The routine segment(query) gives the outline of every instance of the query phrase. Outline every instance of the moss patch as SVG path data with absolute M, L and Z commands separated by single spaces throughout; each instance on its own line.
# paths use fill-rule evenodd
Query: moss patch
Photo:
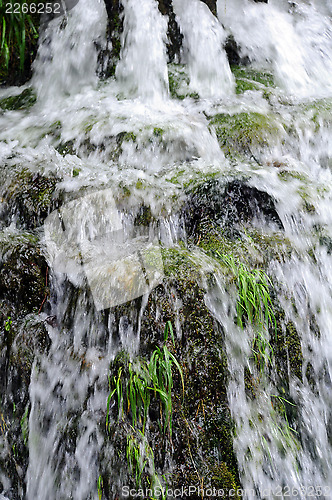
M 262 114 L 254 112 L 240 113 L 232 115 L 224 114 L 218 114 L 210 118 L 209 123 L 210 129 L 215 131 L 220 145 L 226 156 L 248 155 L 251 156 L 255 153 L 255 150 L 265 148 L 281 134 L 281 129 L 275 116 L 271 114 Z
M 19 110 L 28 109 L 34 105 L 36 101 L 36 96 L 32 88 L 27 88 L 20 94 L 15 96 L 11 96 L 0 100 L 0 107 L 4 110 Z
M 258 90 L 271 88 L 275 87 L 273 75 L 267 72 L 255 70 L 249 67 L 239 66 L 231 66 L 232 73 L 234 74 L 236 81 L 236 93 L 241 94 L 248 90 Z

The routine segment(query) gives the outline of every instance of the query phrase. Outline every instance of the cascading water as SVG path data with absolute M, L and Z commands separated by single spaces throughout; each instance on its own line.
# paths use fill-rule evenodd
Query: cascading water
M 206 5 L 198 0 L 193 2 L 177 0 L 173 0 L 173 6 L 179 23 L 180 29 L 184 36 L 183 57 L 188 66 L 188 70 L 190 79 L 190 88 L 202 97 L 221 97 L 229 95 L 234 89 L 234 78 L 230 69 L 226 54 L 223 48 L 226 36 L 223 27 L 218 22 Z M 206 58 L 206 54 L 210 54 L 210 57 Z
M 273 1 L 255 4 L 249 0 L 244 1 L 230 2 L 226 0 L 218 0 L 218 14 L 220 21 L 226 25 L 229 31 L 239 45 L 243 56 L 247 56 L 250 60 L 273 70 L 279 83 L 286 91 L 299 97 L 324 95 L 331 92 L 331 60 L 330 56 L 331 44 L 331 25 L 329 17 L 320 5 L 294 4 L 293 8 L 289 2 Z
M 101 0 L 87 1 L 80 0 L 80 5 L 75 7 L 64 16 L 57 17 L 49 22 L 42 35 L 38 56 L 35 65 L 35 74 L 33 80 L 33 84 L 37 91 L 39 100 L 46 99 L 56 105 L 57 101 L 61 96 L 76 93 L 85 86 L 93 86 L 97 84 L 97 78 L 96 73 L 98 52 L 96 47 L 97 43 L 101 47 L 105 44 L 106 22 L 106 12 L 104 4 Z
M 47 309 L 34 315 L 46 325 L 51 347 L 34 358 L 29 388 L 29 464 L 20 490 L 6 472 L 0 470 L 0 483 L 5 497 L 45 500 L 98 499 L 98 477 L 104 476 L 104 498 L 117 498 L 129 475 L 125 461 L 121 460 L 116 431 L 110 439 L 105 430 L 110 365 L 123 350 L 133 363 L 142 348 L 143 325 L 148 320 L 162 323 L 164 297 L 152 307 L 148 300 L 176 269 L 168 270 L 163 252 L 177 250 L 197 266 L 207 308 L 222 330 L 228 370 L 227 399 L 235 429 L 233 443 L 243 495 L 247 499 L 282 498 L 330 498 L 332 483 L 332 342 L 330 332 L 332 308 L 331 244 L 332 162 L 331 120 L 332 74 L 331 2 L 307 2 L 303 5 L 277 0 L 257 4 L 247 0 L 218 0 L 218 21 L 201 0 L 171 2 L 183 38 L 181 64 L 168 64 L 166 54 L 167 16 L 160 14 L 156 0 L 123 0 L 123 26 L 121 54 L 114 77 L 102 82 L 96 76 L 98 49 L 105 45 L 106 9 L 102 0 L 80 1 L 65 17 L 52 20 L 42 34 L 32 82 L 38 101 L 28 109 L 0 111 L 0 150 L 3 200 L 28 168 L 35 183 L 41 175 L 53 177 L 60 206 L 53 206 L 43 221 L 43 236 L 38 232 L 47 261 L 51 292 Z M 203 247 L 200 233 L 193 242 L 183 220 L 192 191 L 216 178 L 220 197 L 229 182 L 238 179 L 254 192 L 266 192 L 275 203 L 275 219 L 271 222 L 256 211 L 252 221 L 239 226 L 230 238 L 235 254 L 265 267 L 272 281 L 278 312 L 278 341 L 273 328 L 265 332 L 269 359 L 264 370 L 259 369 L 253 357 L 254 326 L 248 324 L 242 329 L 236 322 L 236 288 Z M 30 223 L 21 224 L 18 205 L 9 216 L 5 200 L 1 205 L 1 260 L 13 240 L 27 237 Z M 165 447 L 164 468 L 158 476 L 178 470 L 174 453 L 179 438 L 174 435 L 172 445 L 158 444 L 154 421 L 149 416 L 146 433 L 157 449 Z M 165 285 L 174 309 L 176 340 L 184 345 L 187 332 L 183 326 L 184 299 L 176 287 Z M 224 48 L 226 33 L 232 35 L 242 58 L 248 57 L 252 65 L 231 71 Z M 203 417 L 186 416 L 183 426 L 196 435 L 207 419 L 202 400 Z M 198 459 L 192 459 L 192 469 L 207 467 L 211 457 L 220 462 L 218 443 L 207 461 L 199 444 Z M 0 433 L 0 460 L 5 460 L 9 452 L 5 439 Z M 0 92 L 0 101 L 19 94 L 16 88 Z M 205 210 L 200 206 L 191 216 L 195 225 Z M 232 197 L 231 193 L 223 199 L 226 220 Z M 288 346 L 279 352 L 281 362 L 274 354 L 280 342 Z M 197 362 L 184 360 L 187 371 Z M 223 238 L 230 228 L 221 224 Z M 297 332 L 297 341 L 290 341 L 291 332 Z
M 128 0 L 123 2 L 124 10 L 124 24 L 122 57 L 117 67 L 116 74 L 122 88 L 126 89 L 129 95 L 144 97 L 149 99 L 166 97 L 168 91 L 168 78 L 165 41 L 166 41 L 167 25 L 166 19 L 159 13 L 157 5 L 153 0 L 146 0 L 138 4 L 137 2 Z

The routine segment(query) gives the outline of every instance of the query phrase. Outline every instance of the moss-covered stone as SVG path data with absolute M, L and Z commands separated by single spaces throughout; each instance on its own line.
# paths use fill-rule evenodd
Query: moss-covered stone
M 60 198 L 56 199 L 54 195 L 58 179 L 54 176 L 45 176 L 38 173 L 36 175 L 27 169 L 22 169 L 14 178 L 3 195 L 3 200 L 5 203 L 2 214 L 2 219 L 9 225 L 12 220 L 18 220 L 22 228 L 29 229 L 34 229 L 42 225 L 49 213 L 58 207 L 61 203 Z
M 178 25 L 176 19 L 173 9 L 172 0 L 158 0 L 158 5 L 160 12 L 168 17 L 167 45 L 167 52 L 169 61 L 172 62 L 180 56 L 180 50 L 182 45 L 182 41 L 183 37 L 181 33 Z
M 108 15 L 107 42 L 107 47 L 99 53 L 99 73 L 104 79 L 115 75 L 116 66 L 120 58 L 121 46 L 121 35 L 123 31 L 123 6 L 119 0 L 105 0 L 105 3 Z
M 0 299 L 8 301 L 21 310 L 28 312 L 38 311 L 48 293 L 47 280 L 47 264 L 39 246 L 28 239 L 18 237 L 10 241 L 0 241 Z
M 218 114 L 210 118 L 209 123 L 210 129 L 215 131 L 220 145 L 226 156 L 235 157 L 239 155 L 245 155 L 251 157 L 255 157 L 255 151 L 265 148 L 282 136 L 282 128 L 276 117 L 270 113 L 261 114 L 256 112 L 251 112 L 245 113 L 244 112 L 231 115 L 227 114 Z
M 278 322 L 277 335 L 276 337 L 272 337 L 271 342 L 274 349 L 274 355 L 278 376 L 285 387 L 288 387 L 288 383 L 289 377 L 296 377 L 302 381 L 303 353 L 299 334 L 291 321 L 284 322 L 284 316 L 282 312 L 279 312 L 277 316 Z
M 0 304 L 0 371 L 2 375 L 0 383 L 0 466 L 1 474 L 0 483 L 1 491 L 15 500 L 24 497 L 26 485 L 25 478 L 28 465 L 28 421 L 30 409 L 29 398 L 29 392 L 32 364 L 37 353 L 45 352 L 50 347 L 50 341 L 44 323 L 34 315 L 25 316 L 23 311 L 1 299 Z M 6 483 L 6 477 L 10 488 Z
M 275 207 L 275 203 L 272 197 L 267 193 L 250 186 L 243 181 L 237 180 L 231 181 L 224 185 L 215 178 L 197 186 L 188 193 L 188 200 L 183 210 L 186 223 L 187 232 L 189 236 L 195 234 L 198 239 L 204 230 L 204 220 L 209 226 L 213 225 L 223 232 L 226 236 L 234 239 L 239 237 L 239 229 L 245 224 L 250 222 L 255 218 L 261 218 L 267 223 L 271 223 L 282 230 L 282 224 Z
M 174 354 L 180 361 L 184 376 L 185 392 L 183 400 L 181 398 L 181 383 L 179 377 L 175 378 L 174 395 L 177 395 L 174 401 L 173 444 L 175 448 L 173 456 L 185 477 L 189 478 L 194 467 L 198 470 L 198 474 L 218 486 L 226 488 L 231 485 L 239 485 L 237 465 L 232 446 L 232 423 L 228 407 L 226 390 L 227 384 L 227 362 L 223 346 L 223 333 L 221 327 L 215 320 L 205 304 L 204 297 L 206 292 L 200 285 L 200 271 L 187 250 L 179 248 L 163 250 L 163 256 L 166 279 L 164 285 L 160 286 L 151 293 L 142 318 L 141 327 L 141 336 L 144 351 L 152 349 L 160 336 L 165 321 L 169 320 L 181 331 L 181 337 L 176 340 Z M 176 471 L 170 480 L 176 485 Z M 222 463 L 218 479 L 215 472 Z M 197 480 L 190 484 L 197 484 Z M 183 485 L 183 475 L 181 479 Z
M 234 75 L 236 79 L 236 93 L 241 94 L 248 90 L 261 90 L 270 89 L 275 86 L 274 79 L 272 74 L 267 72 L 254 70 L 254 69 L 247 66 L 240 66 L 232 65 L 231 68 Z
M 0 100 L 0 107 L 4 110 L 19 110 L 28 109 L 34 105 L 36 101 L 36 96 L 33 89 L 30 87 L 24 90 L 21 94 L 13 96 L 8 97 Z

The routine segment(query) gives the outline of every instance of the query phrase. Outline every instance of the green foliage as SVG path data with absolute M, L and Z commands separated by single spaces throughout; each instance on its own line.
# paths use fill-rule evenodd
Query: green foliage
M 248 90 L 257 90 L 267 88 L 275 87 L 273 75 L 267 72 L 263 71 L 258 71 L 248 67 L 238 66 L 232 66 L 232 71 L 236 79 L 236 93 L 241 94 Z
M 183 390 L 184 386 L 182 370 L 174 355 L 170 352 L 166 344 L 170 332 L 174 343 L 174 337 L 171 323 L 167 321 L 164 334 L 164 343 L 162 348 L 156 347 L 151 356 L 149 361 L 141 359 L 133 363 L 129 362 L 127 367 L 120 367 L 117 374 L 111 383 L 112 389 L 108 397 L 107 404 L 106 427 L 109 428 L 110 422 L 110 404 L 116 394 L 118 413 L 118 421 L 124 419 L 127 413 L 131 413 L 131 421 L 133 428 L 141 428 L 143 434 L 145 433 L 146 421 L 152 397 L 159 400 L 160 406 L 160 413 L 164 416 L 163 429 L 165 433 L 168 429 L 172 434 L 172 396 L 173 378 L 172 371 L 175 366 L 181 378 Z M 129 377 L 126 377 L 127 370 Z
M 11 329 L 12 324 L 12 320 L 10 316 L 8 316 L 7 320 L 5 322 L 5 331 L 9 333 Z
M 27 1 L 7 0 L 0 0 L 0 14 L 1 30 L 0 53 L 1 62 L 5 71 L 8 71 L 10 62 L 17 52 L 19 60 L 19 68 L 20 72 L 23 72 L 26 53 L 27 38 L 38 38 L 38 33 L 33 19 L 30 13 L 24 13 L 22 8 L 18 9 L 14 9 L 14 5 L 18 3 L 23 4 L 32 3 Z M 12 4 L 13 8 L 8 9 L 8 4 Z M 14 13 L 15 10 L 19 11 Z
M 97 488 L 98 496 L 98 500 L 102 500 L 103 488 L 103 481 L 102 476 L 100 476 L 98 477 Z
M 225 154 L 230 156 L 253 154 L 255 150 L 263 148 L 274 142 L 283 132 L 277 116 L 270 113 L 265 114 L 254 112 L 243 112 L 232 114 L 217 114 L 210 118 L 210 128 L 215 131 L 219 143 Z
M 277 326 L 270 293 L 272 282 L 265 272 L 259 269 L 249 270 L 247 266 L 241 262 L 237 262 L 231 254 L 221 254 L 217 252 L 218 256 L 221 260 L 229 269 L 232 273 L 236 283 L 238 294 L 236 309 L 237 314 L 236 319 L 238 325 L 243 329 L 246 323 L 252 324 L 256 329 L 256 335 L 253 342 L 252 350 L 257 363 L 262 370 L 266 364 L 271 363 L 270 353 L 273 354 L 273 350 L 268 340 L 267 332 L 270 327 L 274 329 L 275 335 Z
M 130 433 L 127 438 L 126 455 L 129 469 L 135 478 L 137 486 L 141 485 L 143 471 L 148 467 L 153 484 L 161 483 L 155 471 L 153 451 L 148 442 L 146 435 L 146 429 L 149 409 L 152 402 L 158 402 L 160 413 L 159 430 L 165 434 L 168 430 L 170 437 L 172 433 L 172 401 L 173 373 L 174 367 L 178 371 L 184 392 L 184 382 L 182 370 L 176 358 L 169 350 L 167 343 L 170 342 L 169 335 L 174 345 L 174 336 L 171 323 L 167 321 L 164 332 L 164 341 L 161 348 L 157 346 L 151 355 L 150 360 L 140 359 L 130 362 L 125 359 L 113 379 L 109 381 L 111 390 L 107 400 L 106 425 L 107 430 L 110 431 L 111 421 L 111 402 L 115 399 L 117 404 L 118 422 L 130 419 Z
M 28 442 L 29 430 L 28 423 L 29 409 L 29 405 L 27 405 L 24 413 L 21 419 L 20 423 L 23 439 L 24 444 L 27 446 Z

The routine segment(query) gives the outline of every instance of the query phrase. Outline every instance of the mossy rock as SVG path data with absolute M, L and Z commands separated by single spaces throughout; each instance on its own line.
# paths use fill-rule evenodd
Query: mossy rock
M 121 46 L 121 35 L 123 31 L 123 6 L 119 0 L 105 0 L 105 4 L 107 11 L 108 17 L 107 40 L 107 48 L 99 53 L 99 64 L 100 68 L 99 73 L 104 78 L 115 76 L 116 66 L 120 58 Z
M 262 90 L 264 91 L 275 87 L 274 79 L 272 74 L 264 71 L 259 71 L 247 66 L 243 66 L 232 65 L 231 69 L 236 79 L 236 93 L 241 94 L 249 90 Z
M 45 297 L 48 293 L 47 280 L 47 264 L 40 248 L 36 243 L 17 237 L 10 244 L 1 242 L 0 247 L 0 299 L 4 299 L 15 305 L 15 308 L 28 312 L 38 311 Z
M 11 111 L 28 109 L 34 105 L 36 101 L 36 95 L 33 89 L 30 87 L 24 90 L 21 94 L 13 96 L 8 97 L 0 100 L 0 107 L 4 110 L 9 110 Z
M 177 99 L 182 100 L 188 97 L 195 99 L 198 99 L 199 97 L 197 93 L 193 93 L 189 86 L 190 80 L 187 70 L 185 65 L 172 63 L 173 64 L 169 64 L 168 68 L 169 88 L 171 97 Z
M 223 331 L 206 306 L 204 298 L 207 291 L 200 285 L 201 278 L 199 268 L 186 249 L 163 249 L 164 268 L 166 278 L 164 283 L 151 292 L 141 320 L 141 341 L 143 355 L 152 350 L 160 341 L 160 336 L 166 321 L 170 320 L 173 325 L 177 324 L 182 333 L 180 338 L 176 339 L 173 353 L 180 362 L 184 375 L 185 393 L 182 401 L 181 395 L 182 391 L 180 377 L 175 372 L 174 393 L 173 433 L 174 459 L 189 476 L 193 467 L 190 455 L 201 475 L 205 477 L 212 476 L 210 469 L 217 468 L 220 463 L 224 464 L 224 475 L 220 480 L 225 488 L 230 484 L 239 485 L 237 464 L 232 445 L 233 426 L 227 402 L 227 379 L 228 375 L 227 364 L 223 343 Z M 171 478 L 172 486 L 176 483 L 176 470 Z M 212 455 L 216 457 L 212 464 L 209 461 Z M 173 306 L 177 302 L 179 307 Z
M 288 382 L 289 376 L 295 377 L 302 381 L 302 369 L 304 360 L 302 350 L 300 336 L 291 320 L 284 323 L 283 314 L 281 311 L 277 316 L 278 321 L 277 336 L 271 340 L 274 350 L 274 355 L 276 362 L 277 373 L 278 373 L 281 380 L 288 386 Z
M 215 131 L 219 143 L 226 156 L 234 157 L 241 156 L 247 156 L 255 158 L 255 154 L 260 151 L 275 143 L 277 139 L 281 138 L 284 132 L 281 125 L 276 116 L 271 113 L 261 114 L 257 112 L 244 112 L 231 115 L 229 114 L 218 114 L 209 118 L 209 125 L 210 129 Z
M 60 181 L 54 176 L 47 176 L 37 173 L 35 174 L 25 168 L 17 173 L 13 180 L 6 189 L 2 199 L 5 203 L 2 213 L 2 219 L 9 225 L 13 219 L 18 219 L 22 228 L 30 230 L 41 226 L 48 215 L 54 210 L 60 206 L 61 202 L 60 198 L 55 197 L 56 184 Z
M 24 316 L 21 310 L 15 313 L 15 308 L 4 301 L 0 301 L 0 370 L 2 374 L 0 388 L 0 466 L 4 483 L 0 485 L 1 491 L 11 498 L 19 500 L 25 496 L 26 483 L 25 479 L 29 461 L 27 444 L 28 438 L 28 421 L 30 409 L 29 398 L 29 391 L 32 365 L 37 353 L 44 352 L 50 347 L 50 341 L 44 324 L 36 315 Z M 7 489 L 6 478 L 10 479 L 8 483 L 10 489 Z M 4 327 L 9 324 L 9 329 Z M 10 324 L 7 318 L 11 319 Z
M 274 199 L 267 193 L 249 185 L 245 182 L 241 180 L 232 180 L 223 185 L 216 179 L 212 179 L 195 187 L 194 189 L 188 192 L 188 198 L 183 210 L 183 215 L 186 225 L 188 236 L 198 238 L 204 233 L 204 225 L 201 221 L 206 221 L 223 231 L 225 235 L 231 238 L 235 238 L 239 237 L 239 229 L 243 224 L 250 223 L 253 219 L 258 218 L 263 219 L 263 222 L 274 225 L 279 229 L 283 228 L 282 223 L 277 212 Z
M 172 2 L 171 0 L 158 0 L 158 5 L 160 12 L 168 17 L 167 43 L 167 51 L 169 62 L 173 62 L 175 58 L 179 58 L 182 44 L 183 37 L 178 26 L 174 12 Z

